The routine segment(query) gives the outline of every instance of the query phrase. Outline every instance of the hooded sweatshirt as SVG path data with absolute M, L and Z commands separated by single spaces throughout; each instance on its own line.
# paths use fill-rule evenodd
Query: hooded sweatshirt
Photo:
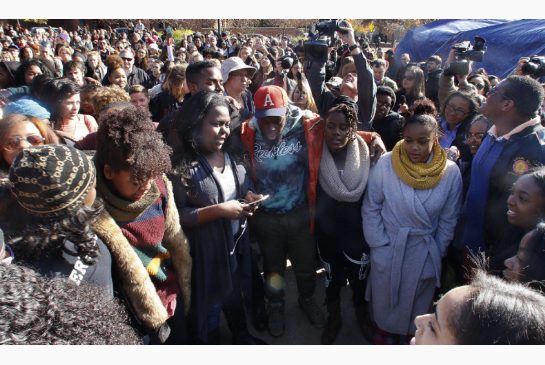
M 257 184 L 258 191 L 262 194 L 268 194 L 272 197 L 263 202 L 260 209 L 273 214 L 284 214 L 307 204 L 306 190 L 308 175 L 307 148 L 303 123 L 303 111 L 297 107 L 289 105 L 286 122 L 278 141 L 271 143 L 264 138 L 257 124 L 257 119 L 253 118 L 250 122 L 250 126 L 256 130 L 254 149 Z

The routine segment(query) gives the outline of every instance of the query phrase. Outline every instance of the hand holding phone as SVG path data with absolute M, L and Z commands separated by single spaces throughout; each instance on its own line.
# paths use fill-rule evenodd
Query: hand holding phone
M 257 200 L 250 202 L 246 203 L 251 206 L 256 206 L 260 205 L 263 201 L 268 199 L 271 196 L 267 195 L 264 195 L 263 197 Z
M 242 203 L 245 208 L 244 209 L 249 211 L 253 214 L 259 207 L 261 203 L 265 200 L 269 198 L 269 195 L 261 196 L 252 192 L 248 192 L 246 196 L 248 198 L 254 197 L 259 197 L 259 198 L 253 201 L 248 201 L 248 199 L 239 199 L 239 202 Z

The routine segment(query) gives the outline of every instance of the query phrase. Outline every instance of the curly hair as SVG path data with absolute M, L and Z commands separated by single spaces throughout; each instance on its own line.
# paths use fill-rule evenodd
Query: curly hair
M 172 149 L 163 142 L 161 134 L 156 131 L 148 113 L 140 108 L 131 105 L 121 109 L 113 109 L 101 116 L 101 122 L 97 134 L 97 145 L 96 156 L 97 167 L 101 171 L 107 163 L 114 171 L 129 170 L 135 183 L 142 183 L 168 172 L 171 168 L 170 154 Z
M 202 123 L 205 118 L 211 109 L 215 107 L 224 107 L 229 109 L 224 96 L 215 92 L 207 91 L 200 91 L 184 102 L 181 107 L 176 113 L 174 117 L 178 139 L 177 143 L 174 147 L 174 152 L 172 158 L 172 164 L 175 174 L 182 178 L 182 181 L 189 182 L 190 178 L 190 167 L 198 158 L 200 154 L 198 145 L 198 141 L 202 128 Z
M 343 103 L 336 105 L 329 109 L 326 115 L 326 119 L 330 114 L 335 112 L 343 114 L 347 123 L 349 124 L 348 139 L 349 142 L 353 141 L 356 137 L 357 130 L 357 124 L 358 120 L 357 115 L 355 109 L 348 105 Z
M 110 86 L 108 87 L 102 87 L 98 88 L 92 98 L 92 104 L 93 102 L 95 112 L 99 113 L 103 110 L 110 104 L 114 102 L 130 102 L 130 97 L 128 93 L 124 90 L 118 87 L 114 86 Z
M 11 246 L 18 260 L 31 264 L 36 262 L 45 257 L 61 256 L 65 239 L 73 243 L 80 258 L 87 265 L 94 265 L 100 253 L 96 240 L 96 236 L 91 227 L 103 210 L 103 205 L 97 200 L 92 208 L 82 205 L 63 217 L 49 218 L 42 218 L 28 214 L 17 203 L 15 198 L 6 203 L 8 207 L 6 211 L 11 213 L 4 217 L 5 224 L 3 228 L 6 235 L 6 240 Z
M 84 282 L 79 286 L 65 278 L 44 278 L 31 269 L 20 265 L 0 265 L 0 345 L 59 345 L 137 345 L 143 343 L 134 329 L 130 324 L 130 320 L 124 308 L 118 301 L 107 298 L 102 289 Z
M 111 55 L 106 58 L 105 62 L 104 62 L 107 67 L 107 71 L 106 76 L 107 77 L 115 70 L 123 67 L 124 64 L 122 58 L 118 55 Z
M 438 115 L 437 110 L 434 103 L 430 99 L 427 98 L 416 100 L 410 108 L 410 114 L 413 115 L 420 115 L 425 114 L 433 116 L 434 118 L 438 118 Z

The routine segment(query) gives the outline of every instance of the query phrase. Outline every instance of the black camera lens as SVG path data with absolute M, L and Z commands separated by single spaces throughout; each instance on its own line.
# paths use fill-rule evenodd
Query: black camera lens
M 281 67 L 284 69 L 290 69 L 292 67 L 293 63 L 293 59 L 290 57 L 286 57 L 282 59 L 281 63 Z

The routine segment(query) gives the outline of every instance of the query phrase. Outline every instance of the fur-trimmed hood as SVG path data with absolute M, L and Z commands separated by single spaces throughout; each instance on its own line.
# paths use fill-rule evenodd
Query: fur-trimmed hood
M 100 237 L 110 250 L 112 257 L 113 265 L 119 279 L 124 294 L 135 314 L 145 327 L 155 331 L 159 330 L 168 318 L 167 312 L 156 292 L 155 287 L 146 269 L 117 224 L 110 214 L 105 209 L 93 226 L 95 233 Z M 165 223 L 166 227 L 163 242 L 170 254 L 173 267 L 176 273 L 178 283 L 183 296 L 186 314 L 190 307 L 191 289 L 191 270 L 192 262 L 190 254 L 188 241 L 180 225 L 179 216 L 174 199 L 171 182 L 163 175 L 163 180 L 167 189 L 168 200 Z

